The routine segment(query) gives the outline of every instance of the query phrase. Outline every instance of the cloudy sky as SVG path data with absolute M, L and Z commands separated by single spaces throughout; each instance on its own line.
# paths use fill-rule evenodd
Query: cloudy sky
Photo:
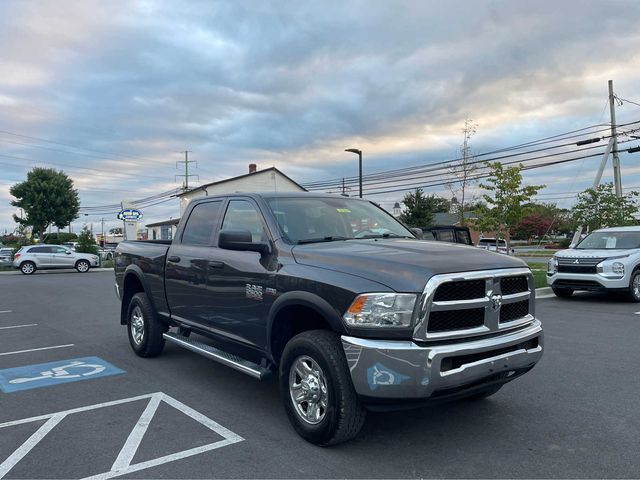
M 479 125 L 471 143 L 474 154 L 488 152 L 608 122 L 607 81 L 613 79 L 615 93 L 626 101 L 617 106 L 617 124 L 629 123 L 628 131 L 640 126 L 640 87 L 640 3 L 636 1 L 361 1 L 311 2 L 289 1 L 52 1 L 4 0 L 0 3 L 0 230 L 13 230 L 10 185 L 23 180 L 33 166 L 57 167 L 73 177 L 84 208 L 114 205 L 124 199 L 141 199 L 175 188 L 176 163 L 182 150 L 191 149 L 201 184 L 245 173 L 250 162 L 261 168 L 276 166 L 301 184 L 357 175 L 357 157 L 342 150 L 353 146 L 364 150 L 365 174 L 456 159 L 466 117 Z M 593 158 L 526 172 L 527 183 L 547 184 L 538 199 L 571 206 L 577 192 L 591 185 L 599 159 Z M 621 153 L 623 186 L 640 186 L 640 154 Z M 143 210 L 148 222 L 179 216 L 178 201 L 172 200 Z M 105 217 L 110 227 L 117 224 L 111 208 L 95 209 L 78 220 L 73 229 Z M 398 191 L 371 196 L 388 208 L 404 194 Z M 450 197 L 448 188 L 437 186 L 428 190 Z M 586 135 L 607 135 L 595 127 L 580 132 Z M 625 136 L 624 149 L 640 144 Z M 611 180 L 610 162 L 603 180 Z

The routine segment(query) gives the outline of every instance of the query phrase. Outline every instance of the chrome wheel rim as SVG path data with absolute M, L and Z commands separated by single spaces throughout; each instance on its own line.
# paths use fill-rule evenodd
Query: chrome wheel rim
M 136 345 L 140 345 L 144 338 L 144 319 L 143 314 L 139 306 L 135 306 L 131 315 L 130 326 L 131 336 L 133 340 Z
M 635 298 L 640 299 L 640 274 L 634 276 L 632 283 L 633 295 L 634 293 Z
M 290 395 L 296 412 L 301 419 L 307 423 L 313 425 L 319 424 L 326 416 L 328 400 L 328 391 L 326 378 L 322 370 L 315 360 L 307 356 L 300 356 L 293 363 L 290 369 L 289 382 Z
M 87 262 L 80 262 L 77 267 L 77 269 L 81 272 L 86 272 L 89 268 L 89 266 Z
M 34 270 L 34 268 L 32 264 L 28 263 L 22 266 L 22 271 L 25 273 L 29 274 L 33 272 Z

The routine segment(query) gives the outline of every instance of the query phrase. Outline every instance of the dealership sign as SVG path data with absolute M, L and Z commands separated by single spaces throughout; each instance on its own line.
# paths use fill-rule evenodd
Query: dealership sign
M 139 220 L 143 218 L 143 214 L 139 210 L 133 209 L 124 209 L 118 213 L 117 218 L 124 221 L 134 221 Z

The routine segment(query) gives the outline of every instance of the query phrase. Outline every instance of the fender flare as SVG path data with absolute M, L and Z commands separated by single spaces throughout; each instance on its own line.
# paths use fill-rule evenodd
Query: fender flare
M 150 290 L 143 271 L 138 265 L 132 264 L 127 266 L 123 275 L 123 281 L 122 286 L 123 288 L 121 296 L 124 300 L 125 296 L 125 287 L 127 279 L 132 275 L 135 276 L 142 286 L 144 292 L 147 296 L 153 310 L 157 315 L 157 309 L 154 300 L 151 295 L 149 295 Z M 126 324 L 126 314 L 125 309 L 128 305 L 125 306 L 123 300 L 121 307 L 121 324 Z
M 267 323 L 267 347 L 270 354 L 272 354 L 271 350 L 273 325 L 276 317 L 282 309 L 292 305 L 299 306 L 303 306 L 314 310 L 326 320 L 334 331 L 338 333 L 347 333 L 343 322 L 341 318 L 334 308 L 323 298 L 313 293 L 302 291 L 290 291 L 278 297 L 274 302 L 269 312 Z

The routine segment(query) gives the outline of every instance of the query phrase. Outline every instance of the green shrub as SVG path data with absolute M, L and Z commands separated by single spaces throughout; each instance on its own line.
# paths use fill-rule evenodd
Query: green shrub
M 98 252 L 96 243 L 94 238 L 89 231 L 85 227 L 82 231 L 78 237 L 78 244 L 75 250 L 79 253 L 87 253 L 97 255 Z

